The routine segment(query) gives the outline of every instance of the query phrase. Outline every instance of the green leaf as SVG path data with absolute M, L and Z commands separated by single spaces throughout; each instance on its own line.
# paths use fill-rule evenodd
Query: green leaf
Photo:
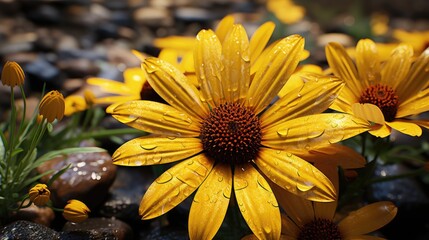
M 5 157 L 5 147 L 3 143 L 4 142 L 3 133 L 2 136 L 0 139 L 0 161 L 3 161 Z
M 107 150 L 97 147 L 78 147 L 74 148 L 69 148 L 53 151 L 47 153 L 37 159 L 34 163 L 35 167 L 36 167 L 43 163 L 44 162 L 54 158 L 54 157 L 76 153 L 87 153 L 100 152 L 104 152 Z
M 19 187 L 19 190 L 21 190 L 25 187 L 37 181 L 44 176 L 48 175 L 54 172 L 54 170 L 50 170 L 48 171 L 47 171 L 43 173 L 36 175 L 30 178 L 25 180 Z
M 59 177 L 65 172 L 73 165 L 71 164 L 67 164 L 69 165 L 65 166 L 60 170 L 52 176 L 51 177 L 47 183 L 48 187 L 49 186 Z
M 49 133 L 51 133 L 53 130 L 53 125 L 52 124 L 48 122 L 46 126 Z

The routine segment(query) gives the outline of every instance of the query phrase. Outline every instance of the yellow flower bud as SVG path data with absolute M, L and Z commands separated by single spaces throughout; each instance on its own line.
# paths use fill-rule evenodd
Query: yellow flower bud
M 1 76 L 1 80 L 3 84 L 3 85 L 12 86 L 10 87 L 20 86 L 24 84 L 25 75 L 23 70 L 18 63 L 9 61 L 7 61 L 3 68 Z
M 64 208 L 63 217 L 69 221 L 77 223 L 82 222 L 88 218 L 88 213 L 89 215 L 90 210 L 84 203 L 78 200 L 73 199 L 68 201 L 66 206 Z
M 60 120 L 63 118 L 65 109 L 65 103 L 64 98 L 62 94 L 55 90 L 49 92 L 44 96 L 39 105 L 39 114 L 43 116 L 43 118 L 46 118 L 48 122 L 53 122 L 55 119 Z
M 46 184 L 37 184 L 29 190 L 29 195 L 31 202 L 32 202 L 37 206 L 43 206 L 47 204 L 49 202 L 50 198 L 50 192 Z

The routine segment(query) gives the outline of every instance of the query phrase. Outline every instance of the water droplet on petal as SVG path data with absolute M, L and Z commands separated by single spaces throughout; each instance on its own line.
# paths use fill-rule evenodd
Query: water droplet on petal
M 150 151 L 151 150 L 155 150 L 153 149 L 157 148 L 157 145 L 152 145 L 148 144 L 146 145 L 140 145 L 140 146 L 142 149 Z
M 162 184 L 166 183 L 172 180 L 173 176 L 171 173 L 167 172 L 163 173 L 160 177 L 159 176 L 156 180 L 157 183 Z

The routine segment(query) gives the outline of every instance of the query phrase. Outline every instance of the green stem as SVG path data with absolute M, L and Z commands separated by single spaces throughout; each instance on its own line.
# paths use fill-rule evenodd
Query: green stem
M 401 174 L 396 175 L 392 175 L 381 177 L 373 178 L 368 180 L 366 183 L 367 186 L 372 184 L 377 183 L 383 182 L 390 181 L 403 178 L 414 177 L 415 177 L 428 172 L 423 168 L 421 168 L 419 169 Z

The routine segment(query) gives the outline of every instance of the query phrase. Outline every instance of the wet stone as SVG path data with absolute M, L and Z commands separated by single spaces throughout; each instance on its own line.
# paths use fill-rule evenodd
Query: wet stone
M 49 227 L 54 219 L 55 218 L 55 214 L 53 210 L 51 208 L 47 207 L 39 207 L 33 204 L 32 203 L 29 207 L 20 209 L 16 214 L 11 217 L 11 220 L 15 221 L 20 220 L 24 220 L 43 225 Z
M 58 157 L 46 162 L 37 168 L 38 173 L 42 173 L 53 169 L 55 173 L 67 165 L 71 164 L 71 167 L 52 183 L 51 188 L 51 198 L 54 202 L 56 206 L 63 206 L 71 199 L 77 199 L 83 201 L 91 209 L 99 205 L 105 198 L 109 188 L 115 179 L 116 167 L 112 162 L 111 157 L 107 152 L 100 152 L 98 153 L 85 153 L 71 154 L 65 158 L 63 157 Z M 46 183 L 52 174 L 41 179 Z
M 1 228 L 0 233 L 0 239 L 5 240 L 20 239 L 43 240 L 47 240 L 47 239 L 51 240 L 60 239 L 60 234 L 54 230 L 43 225 L 23 220 L 19 220 L 12 223 Z
M 50 87 L 59 89 L 62 84 L 62 80 L 63 78 L 61 73 L 59 69 L 48 61 L 45 57 L 39 56 L 36 60 L 24 66 L 23 67 L 28 79 L 32 79 L 30 80 L 31 86 L 35 88 L 43 86 L 43 82 L 46 82 Z
M 85 221 L 81 223 L 75 223 L 67 222 L 60 233 L 62 240 L 94 239 L 106 239 L 125 240 L 129 240 L 133 239 L 133 233 L 131 228 L 126 223 L 116 219 L 102 218 L 90 218 Z
M 98 66 L 94 62 L 87 59 L 81 58 L 83 59 L 76 59 L 60 60 L 57 64 L 59 69 L 66 74 L 67 74 L 68 77 L 73 78 L 83 78 L 87 76 L 92 76 L 97 75 L 97 74 L 100 70 Z

